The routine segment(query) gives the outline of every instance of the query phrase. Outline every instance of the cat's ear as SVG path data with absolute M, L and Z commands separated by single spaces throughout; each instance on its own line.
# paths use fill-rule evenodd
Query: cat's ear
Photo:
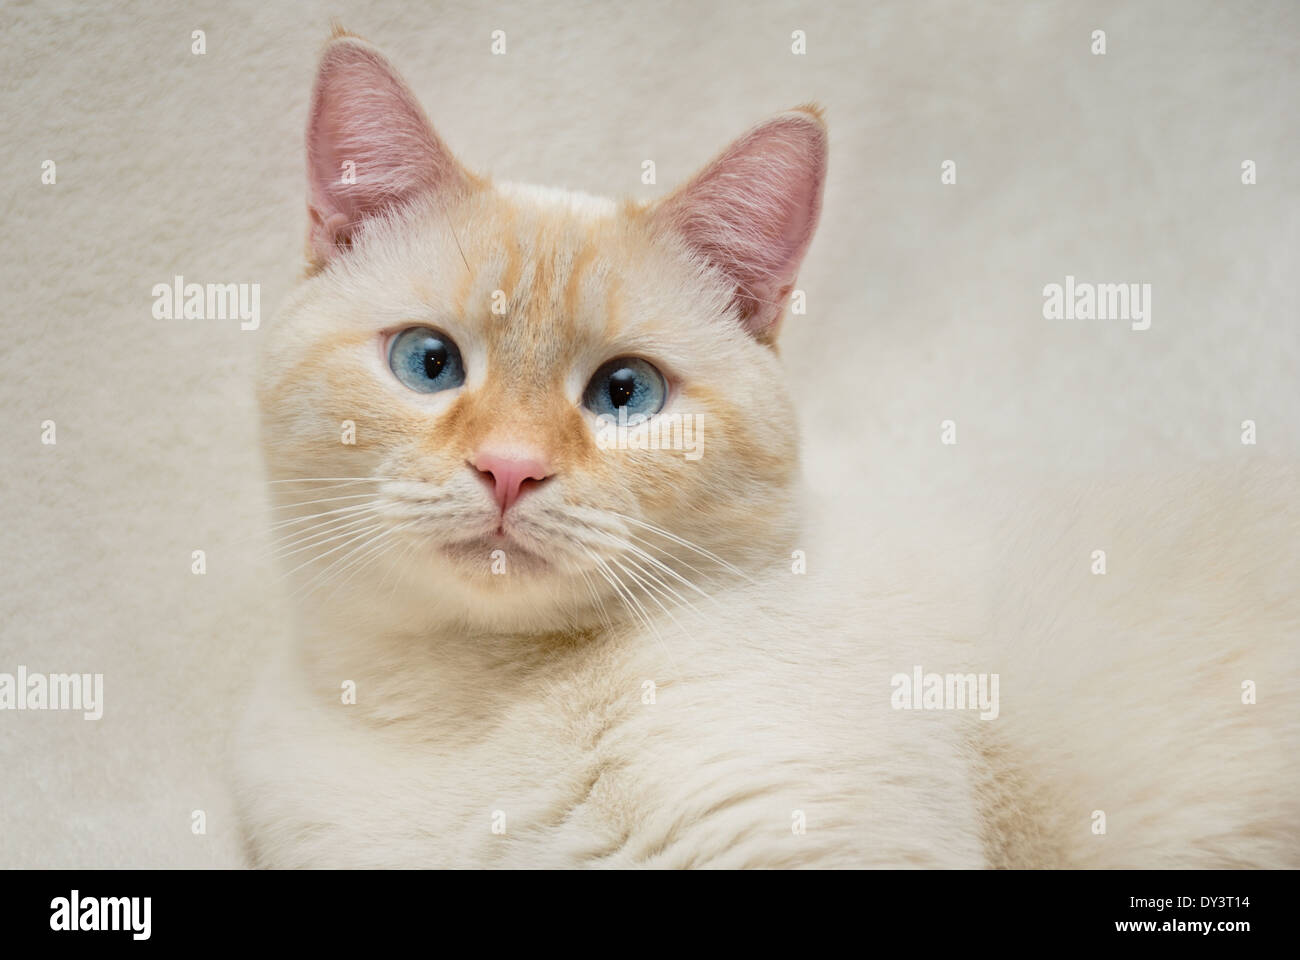
M 345 35 L 333 38 L 321 57 L 312 97 L 307 134 L 310 230 L 309 255 L 321 264 L 347 248 L 355 231 L 366 219 L 422 194 L 438 191 L 456 192 L 465 189 L 473 180 L 437 136 L 412 92 L 382 55 L 365 41 Z
M 699 257 L 721 272 L 734 289 L 734 302 L 746 330 L 760 342 L 771 343 L 775 337 L 800 265 L 818 221 L 827 166 L 828 136 L 820 111 L 814 107 L 803 107 L 777 116 L 753 128 L 727 148 L 690 181 L 653 207 L 651 216 L 658 227 L 675 231 Z

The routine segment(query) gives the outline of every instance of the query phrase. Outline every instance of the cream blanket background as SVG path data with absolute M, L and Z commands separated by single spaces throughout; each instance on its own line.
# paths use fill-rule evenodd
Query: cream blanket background
M 0 386 L 4 497 L 0 502 L 0 671 L 103 672 L 106 714 L 96 723 L 73 713 L 0 711 L 0 867 L 227 866 L 243 862 L 226 784 L 226 732 L 282 615 L 266 544 L 251 374 L 259 336 L 230 321 L 155 321 L 150 288 L 181 274 L 190 282 L 259 283 L 264 326 L 296 276 L 303 235 L 302 132 L 315 57 L 332 17 L 381 46 L 405 74 L 443 135 L 469 165 L 499 177 L 643 197 L 665 192 L 758 118 L 812 98 L 826 106 L 833 143 L 823 223 L 801 278 L 809 313 L 788 320 L 782 350 L 803 417 L 808 480 L 821 513 L 848 522 L 962 516 L 1014 477 L 1126 473 L 1259 456 L 1294 460 L 1300 451 L 1297 309 L 1300 8 L 1293 3 L 1132 2 L 1128 3 L 416 3 L 10 3 L 0 8 L 5 240 Z M 1135 333 L 1125 321 L 1045 321 L 1041 288 L 1070 274 L 1084 281 L 1152 283 L 1152 329 Z M 943 419 L 958 423 L 957 447 L 938 443 Z M 1258 447 L 1239 443 L 1243 419 L 1258 423 Z M 658 186 L 639 184 L 644 159 L 657 161 Z M 490 34 L 505 30 L 508 54 L 490 56 Z M 1107 54 L 1090 54 L 1092 30 L 1106 30 Z M 806 31 L 807 55 L 791 55 L 791 31 Z M 191 574 L 191 551 L 206 550 L 207 575 Z M 958 184 L 940 184 L 942 161 L 956 161 Z M 57 445 L 40 443 L 43 420 L 57 421 Z M 1258 185 L 1242 186 L 1242 161 L 1257 163 Z M 41 185 L 42 161 L 57 163 L 57 184 Z M 191 54 L 192 30 L 206 31 L 206 55 Z M 191 832 L 193 810 L 206 812 L 207 834 Z

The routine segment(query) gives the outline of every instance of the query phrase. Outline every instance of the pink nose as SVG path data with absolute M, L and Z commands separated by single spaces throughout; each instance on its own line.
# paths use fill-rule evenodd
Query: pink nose
M 495 499 L 503 514 L 528 489 L 549 477 L 549 468 L 540 458 L 489 453 L 480 453 L 472 460 L 473 465 L 493 487 Z

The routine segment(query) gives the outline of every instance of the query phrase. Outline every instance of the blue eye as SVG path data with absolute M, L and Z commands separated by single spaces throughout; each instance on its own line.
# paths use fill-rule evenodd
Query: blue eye
M 445 335 L 427 327 L 415 327 L 404 331 L 394 339 L 389 352 L 389 365 L 398 380 L 416 392 L 430 393 L 454 388 L 464 383 L 464 370 L 460 354 L 454 343 Z
M 649 416 L 661 410 L 666 399 L 667 385 L 663 376 L 652 364 L 638 358 L 619 358 L 606 363 L 598 369 L 585 390 L 583 403 L 593 412 L 599 415 L 618 416 L 619 410 L 625 407 L 628 416 L 638 415 Z

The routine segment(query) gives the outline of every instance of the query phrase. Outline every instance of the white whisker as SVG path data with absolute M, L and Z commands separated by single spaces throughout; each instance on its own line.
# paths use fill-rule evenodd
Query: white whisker
M 316 555 L 310 558 L 284 575 L 286 579 L 305 567 L 309 566 L 343 549 L 347 548 L 350 544 L 362 539 L 383 527 L 383 523 L 377 523 L 354 534 L 352 538 L 322 554 Z
M 359 494 L 324 498 L 285 504 L 277 504 L 272 507 L 273 510 L 284 510 L 297 508 L 309 505 L 347 500 L 366 499 L 368 498 L 373 499 L 373 494 Z
M 644 625 L 668 659 L 675 671 L 680 671 L 676 661 L 647 612 L 631 591 L 622 581 L 606 561 L 594 552 L 584 547 L 601 572 L 616 590 L 630 612 Z
M 395 528 L 386 524 L 381 524 L 381 529 L 355 546 L 345 554 L 334 561 L 322 574 L 318 586 L 322 586 L 335 581 L 353 565 L 361 560 L 377 544 L 394 532 Z
M 271 530 L 279 529 L 288 526 L 327 517 L 349 514 L 355 514 L 373 509 L 376 503 L 365 503 L 347 506 L 305 515 L 301 517 L 288 518 L 274 522 L 270 526 Z
M 291 478 L 268 480 L 268 484 L 304 483 L 309 482 L 335 484 L 349 484 L 365 482 L 380 482 L 393 481 L 400 478 L 382 477 L 329 478 L 321 478 L 309 477 L 307 478 Z
M 374 545 L 350 562 L 351 571 L 339 582 L 335 576 L 336 587 L 340 589 L 352 580 L 364 569 L 370 566 L 390 550 L 396 542 L 393 538 L 407 527 L 412 521 L 390 528 L 383 534 L 375 538 L 370 542 Z
M 655 602 L 682 632 L 689 639 L 694 641 L 694 637 L 660 599 L 652 593 L 647 585 L 641 578 L 626 567 L 617 559 L 611 558 L 611 561 L 627 574 L 632 580 L 640 586 L 648 598 Z
M 626 522 L 631 523 L 678 544 L 716 563 L 728 571 L 752 583 L 753 579 L 742 570 L 700 546 L 679 536 L 647 522 L 625 515 L 610 511 L 611 515 L 618 517 Z
M 377 518 L 368 515 L 362 517 L 337 521 L 335 525 L 321 532 L 315 533 L 303 538 L 291 539 L 286 543 L 277 544 L 273 549 L 271 556 L 279 560 L 314 547 L 318 547 L 349 535 L 357 526 L 372 522 Z M 288 546 L 297 548 L 292 550 L 287 550 Z

